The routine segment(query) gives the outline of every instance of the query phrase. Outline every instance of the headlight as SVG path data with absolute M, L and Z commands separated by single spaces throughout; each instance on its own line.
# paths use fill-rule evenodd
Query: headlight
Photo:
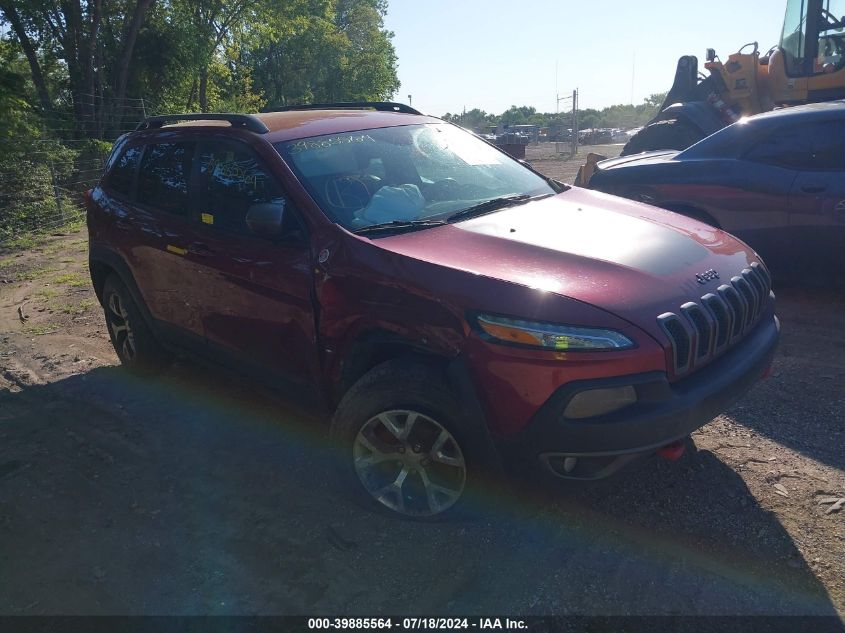
M 610 329 L 581 327 L 528 321 L 486 314 L 480 314 L 475 317 L 479 328 L 495 340 L 502 342 L 560 351 L 585 350 L 627 349 L 634 347 L 634 342 L 621 333 Z

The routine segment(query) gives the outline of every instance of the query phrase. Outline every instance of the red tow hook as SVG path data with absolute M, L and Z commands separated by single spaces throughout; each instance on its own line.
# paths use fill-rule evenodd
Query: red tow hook
M 685 450 L 685 440 L 678 440 L 666 445 L 657 450 L 657 454 L 670 461 L 676 461 L 682 456 Z

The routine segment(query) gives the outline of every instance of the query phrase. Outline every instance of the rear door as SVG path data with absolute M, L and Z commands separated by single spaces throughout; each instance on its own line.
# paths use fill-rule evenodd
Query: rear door
M 312 271 L 308 236 L 295 208 L 283 189 L 252 149 L 241 142 L 209 139 L 199 143 L 194 181 L 195 221 L 192 241 L 187 246 L 187 256 L 196 271 L 195 288 L 202 327 L 212 352 L 219 352 L 259 371 L 267 370 L 298 382 L 311 382 L 316 374 L 317 360 L 314 315 L 312 307 Z M 284 201 L 286 217 L 284 236 L 273 240 L 252 234 L 244 220 L 251 204 Z
M 203 333 L 191 294 L 191 268 L 185 260 L 187 238 L 190 228 L 188 189 L 194 146 L 191 142 L 170 141 L 149 143 L 143 146 L 134 194 L 129 207 L 117 219 L 116 225 L 131 232 L 131 237 L 124 240 L 126 257 L 143 298 L 151 314 L 165 334 L 173 334 L 179 343 L 189 339 L 201 342 Z

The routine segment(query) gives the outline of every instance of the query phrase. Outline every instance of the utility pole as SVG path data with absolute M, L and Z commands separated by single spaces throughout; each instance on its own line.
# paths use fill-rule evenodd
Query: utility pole
M 576 88 L 572 94 L 572 102 L 573 106 L 572 115 L 572 156 L 577 155 L 578 143 L 578 89 Z
M 633 57 L 632 68 L 631 91 L 631 105 L 635 104 L 634 103 L 634 89 L 635 73 L 636 57 L 636 53 L 634 50 Z
M 564 101 L 570 99 L 572 100 L 572 137 L 571 141 L 572 147 L 571 152 L 571 156 L 574 156 L 577 152 L 578 142 L 578 127 L 577 112 L 578 106 L 577 102 L 578 98 L 578 90 L 574 89 L 572 94 L 564 97 L 556 96 L 557 109 L 557 113 L 559 113 L 559 105 L 560 101 Z M 560 153 L 558 143 L 556 141 L 556 153 Z
M 408 96 L 409 106 L 412 106 L 412 96 L 410 93 Z

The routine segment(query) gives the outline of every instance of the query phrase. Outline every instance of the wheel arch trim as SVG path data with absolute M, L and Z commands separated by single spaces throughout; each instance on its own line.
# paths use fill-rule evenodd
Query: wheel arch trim
M 106 269 L 116 274 L 129 292 L 131 297 L 151 331 L 156 332 L 155 322 L 144 301 L 130 268 L 121 255 L 114 250 L 99 244 L 91 243 L 89 247 L 89 269 L 97 297 L 102 306 L 102 285 L 98 276 Z

